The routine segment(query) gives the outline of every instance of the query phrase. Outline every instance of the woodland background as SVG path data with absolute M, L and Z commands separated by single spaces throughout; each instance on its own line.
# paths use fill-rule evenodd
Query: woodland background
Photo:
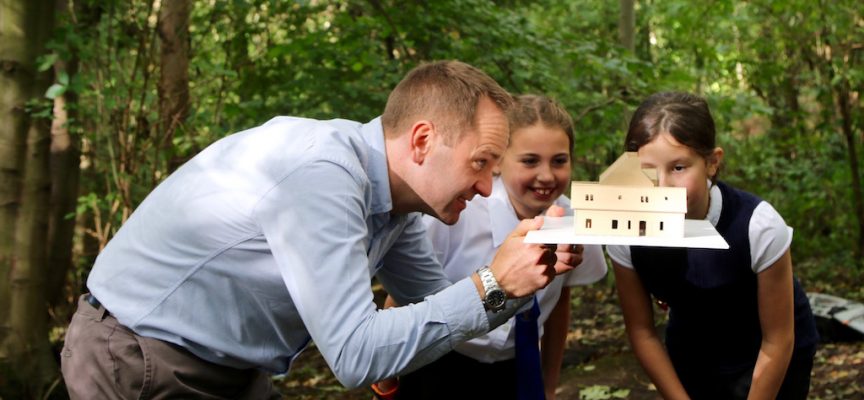
M 709 100 L 727 156 L 720 178 L 770 200 L 795 230 L 793 250 L 796 272 L 809 291 L 829 293 L 858 301 L 864 300 L 864 203 L 862 181 L 864 21 L 860 0 L 644 0 L 599 1 L 595 0 L 374 0 L 358 1 L 314 0 L 136 0 L 0 0 L 0 398 L 64 398 L 57 357 L 76 297 L 82 292 L 91 262 L 145 195 L 173 170 L 206 145 L 230 133 L 257 125 L 277 115 L 369 120 L 380 114 L 389 91 L 409 69 L 426 60 L 459 59 L 484 69 L 512 93 L 545 93 L 560 100 L 576 121 L 574 179 L 594 179 L 621 152 L 625 125 L 636 104 L 652 92 L 671 89 L 696 92 Z M 852 346 L 852 359 L 860 365 L 864 348 Z M 615 282 L 610 278 L 597 291 L 608 294 Z M 348 394 L 329 386 L 325 392 L 337 397 Z M 864 375 L 851 376 L 860 389 Z M 592 302 L 576 296 L 573 303 Z M 323 365 L 313 373 L 328 374 Z

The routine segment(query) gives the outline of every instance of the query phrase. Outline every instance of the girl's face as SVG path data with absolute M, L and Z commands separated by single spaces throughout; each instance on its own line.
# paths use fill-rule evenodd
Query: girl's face
M 712 155 L 707 159 L 702 157 L 691 148 L 678 142 L 674 137 L 667 133 L 662 133 L 649 142 L 638 149 L 638 155 L 643 168 L 656 168 L 659 185 L 667 187 L 685 187 L 687 191 L 687 199 L 688 207 L 686 219 L 704 219 L 707 215 L 710 197 L 708 180 L 715 175 L 723 155 L 723 151 L 720 147 L 715 148 Z
M 509 145 L 498 167 L 510 201 L 520 219 L 532 218 L 544 212 L 563 192 L 569 183 L 571 171 L 569 140 L 564 130 L 557 127 L 551 128 L 540 123 L 521 128 L 512 132 Z

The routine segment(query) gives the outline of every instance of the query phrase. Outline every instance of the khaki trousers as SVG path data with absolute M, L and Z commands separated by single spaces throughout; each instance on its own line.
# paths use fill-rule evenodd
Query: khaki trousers
M 61 355 L 61 370 L 71 399 L 281 399 L 280 395 L 275 390 L 268 374 L 255 369 L 242 370 L 214 364 L 199 358 L 181 347 L 156 339 L 139 336 L 121 324 L 103 307 L 94 308 L 82 295 L 78 302 L 78 308 L 67 331 L 65 342 Z

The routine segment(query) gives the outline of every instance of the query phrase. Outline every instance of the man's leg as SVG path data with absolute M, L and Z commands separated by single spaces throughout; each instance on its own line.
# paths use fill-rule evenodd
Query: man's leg
M 96 307 L 87 301 L 85 295 L 79 301 L 79 307 L 69 327 L 61 358 L 62 371 L 71 399 L 118 398 L 158 399 L 165 398 L 228 399 L 276 399 L 281 398 L 273 387 L 268 374 L 254 369 L 241 370 L 210 363 L 195 356 L 179 346 L 155 339 L 139 336 L 122 325 L 101 306 Z

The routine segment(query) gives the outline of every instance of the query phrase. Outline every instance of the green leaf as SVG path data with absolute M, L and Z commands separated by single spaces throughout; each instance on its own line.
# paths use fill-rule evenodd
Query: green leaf
M 59 57 L 57 53 L 52 53 L 39 57 L 37 61 L 38 63 L 37 69 L 41 72 L 46 71 L 52 67 Z
M 66 91 L 67 86 L 56 83 L 49 87 L 45 94 L 45 97 L 52 100 L 61 95 Z
M 65 71 L 61 71 L 58 75 L 57 80 L 58 78 L 58 82 L 64 86 L 68 86 L 69 84 L 69 77 L 67 72 Z
M 579 395 L 581 400 L 603 400 L 611 398 L 609 393 L 610 387 L 603 385 L 593 385 L 579 391 Z

